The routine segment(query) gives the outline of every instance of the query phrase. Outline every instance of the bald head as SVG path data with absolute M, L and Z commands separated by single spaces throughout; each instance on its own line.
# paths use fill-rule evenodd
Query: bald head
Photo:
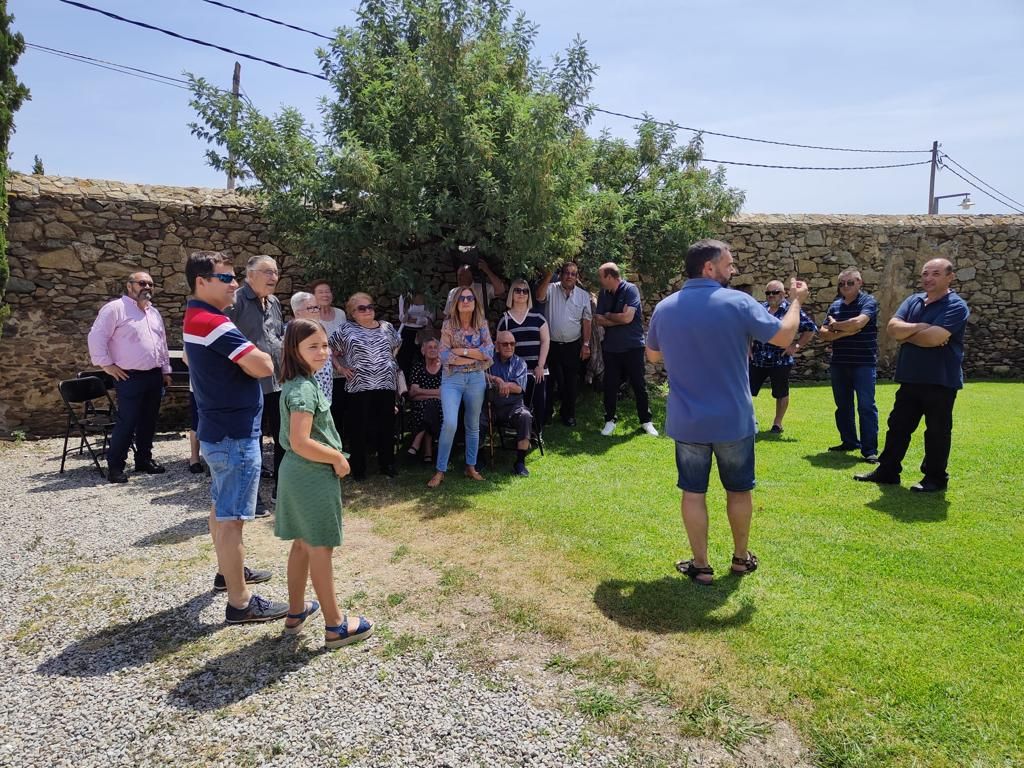
M 943 258 L 937 258 L 928 261 L 921 269 L 921 284 L 930 301 L 937 299 L 950 292 L 950 287 L 955 277 L 954 266 L 950 260 Z
M 496 345 L 498 349 L 499 355 L 502 360 L 507 360 L 515 353 L 515 337 L 510 331 L 499 331 L 496 337 Z

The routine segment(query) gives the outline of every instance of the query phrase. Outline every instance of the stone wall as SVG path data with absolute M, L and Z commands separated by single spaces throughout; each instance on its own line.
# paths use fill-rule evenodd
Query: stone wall
M 180 347 L 181 321 L 187 290 L 182 269 L 188 251 L 202 249 L 231 251 L 240 269 L 249 256 L 262 252 L 276 257 L 283 271 L 278 290 L 283 301 L 302 285 L 303 275 L 294 260 L 279 250 L 250 199 L 220 190 L 135 185 L 109 181 L 14 175 L 10 182 L 11 219 L 8 236 L 11 277 L 6 298 L 13 308 L 0 342 L 0 435 L 19 430 L 32 434 L 62 433 L 64 422 L 56 382 L 91 367 L 85 338 L 100 305 L 121 294 L 127 273 L 141 269 L 151 272 L 158 285 L 154 300 L 164 317 L 171 346 Z M 951 258 L 958 267 L 959 288 L 972 307 L 966 367 L 969 376 L 1024 376 L 1024 293 L 1021 288 L 1024 217 L 974 216 L 916 216 L 900 217 L 743 215 L 728 223 L 721 236 L 732 244 L 741 272 L 733 284 L 762 298 L 765 281 L 796 274 L 810 282 L 816 321 L 833 298 L 836 275 L 849 263 L 861 268 L 868 288 L 880 299 L 883 325 L 900 301 L 914 289 L 920 264 L 936 255 Z M 820 378 L 825 374 L 826 357 L 821 347 L 813 347 L 797 369 L 802 376 Z M 423 276 L 433 295 L 441 295 L 453 276 L 439 273 Z M 383 316 L 393 318 L 393 297 L 376 296 Z M 888 370 L 895 347 L 883 337 L 883 370 Z M 640 282 L 650 306 L 665 292 Z

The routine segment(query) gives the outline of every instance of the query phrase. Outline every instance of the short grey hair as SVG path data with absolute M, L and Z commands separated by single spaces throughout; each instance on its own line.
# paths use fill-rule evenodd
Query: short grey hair
M 858 268 L 854 267 L 849 267 L 840 272 L 838 279 L 841 280 L 845 277 L 855 276 L 857 280 L 863 281 L 862 276 Z
M 293 313 L 297 313 L 307 303 L 311 300 L 316 302 L 316 299 L 314 295 L 308 292 L 299 291 L 293 294 L 290 299 L 290 305 Z
M 258 254 L 249 258 L 246 264 L 246 273 L 254 271 L 262 264 L 266 262 L 273 262 L 276 268 L 277 265 L 276 260 L 268 254 Z

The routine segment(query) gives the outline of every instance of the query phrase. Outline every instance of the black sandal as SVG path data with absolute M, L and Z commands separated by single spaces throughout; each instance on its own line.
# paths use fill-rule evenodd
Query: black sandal
M 676 570 L 701 586 L 710 586 L 713 580 L 714 571 L 711 566 L 695 566 L 693 559 L 678 561 L 675 565 Z M 713 578 L 706 581 L 699 579 L 698 576 L 709 576 Z
M 734 555 L 732 561 L 731 572 L 740 576 L 752 573 L 757 570 L 759 564 L 758 557 L 748 550 L 748 554 L 746 558 L 741 558 Z M 744 566 L 744 570 L 738 570 L 736 566 Z

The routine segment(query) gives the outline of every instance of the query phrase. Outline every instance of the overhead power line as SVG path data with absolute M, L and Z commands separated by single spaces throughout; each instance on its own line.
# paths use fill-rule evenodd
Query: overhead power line
M 860 166 L 846 166 L 842 167 L 832 166 L 798 166 L 752 163 L 745 162 L 702 158 L 700 162 L 764 168 L 777 169 L 802 170 L 837 171 L 860 170 L 868 170 L 898 168 L 931 164 L 929 160 L 895 164 Z
M 688 132 L 759 143 L 781 146 L 828 151 L 888 154 L 905 154 L 930 152 L 930 150 L 888 149 L 874 149 L 825 146 L 796 143 L 743 136 L 684 126 L 677 123 L 660 121 L 652 118 L 636 116 L 597 107 L 590 107 L 593 111 L 643 122 L 647 122 L 671 128 L 684 130 Z
M 1024 210 L 1015 207 L 996 197 L 983 188 L 975 184 L 954 169 L 946 165 L 941 165 L 942 168 L 949 171 L 973 188 L 1006 207 L 1018 213 L 1024 214 Z
M 1017 205 L 1024 208 L 1024 203 L 1020 202 L 1000 191 L 975 175 L 947 154 L 943 153 L 942 159 L 947 160 L 955 165 L 970 176 L 995 193 Z
M 302 32 L 333 42 L 334 38 L 324 34 L 295 25 L 265 16 L 215 0 L 201 0 L 212 5 L 221 7 L 229 10 L 265 21 L 270 23 Z
M 115 20 L 162 33 L 169 36 L 203 46 L 216 49 L 233 55 L 263 63 L 274 67 L 323 80 L 329 80 L 324 75 L 290 66 L 254 55 L 240 52 L 226 47 L 195 38 L 187 36 L 140 21 L 134 20 L 73 0 L 59 0 L 59 2 L 104 15 Z
M 31 43 L 26 43 L 27 47 L 84 64 L 85 64 L 173 87 L 188 90 L 187 81 L 133 67 L 122 65 L 107 61 Z

